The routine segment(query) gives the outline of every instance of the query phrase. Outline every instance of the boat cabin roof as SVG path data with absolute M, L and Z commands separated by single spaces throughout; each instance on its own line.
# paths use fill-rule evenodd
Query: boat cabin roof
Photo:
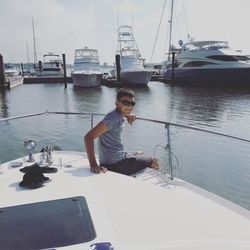
M 44 54 L 44 57 L 60 57 L 60 55 L 52 53 L 53 52 L 48 52 L 50 53 Z

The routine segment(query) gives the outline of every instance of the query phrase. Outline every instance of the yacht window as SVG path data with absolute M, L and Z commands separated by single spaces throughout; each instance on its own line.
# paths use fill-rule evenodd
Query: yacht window
M 58 68 L 43 68 L 43 71 L 60 71 L 62 69 Z
M 175 62 L 174 65 L 175 69 L 176 68 L 182 63 L 178 62 Z M 168 64 L 167 65 L 166 67 L 167 69 L 172 68 L 172 63 Z
M 248 56 L 236 55 L 234 56 L 237 58 L 241 61 L 246 61 L 250 60 L 250 58 Z
M 215 63 L 200 61 L 193 61 L 189 62 L 183 65 L 183 67 L 201 67 L 205 65 L 208 65 L 215 64 Z
M 86 200 L 84 197 L 73 197 L 62 199 L 42 202 L 15 206 L 11 207 L 0 208 L 0 249 L 17 249 L 21 250 L 34 249 L 43 249 L 61 247 L 91 241 L 96 237 L 95 231 Z
M 211 56 L 206 57 L 214 60 L 223 61 L 236 61 L 240 60 L 235 56 L 229 55 L 215 55 Z
M 162 65 L 154 65 L 154 69 L 162 69 Z

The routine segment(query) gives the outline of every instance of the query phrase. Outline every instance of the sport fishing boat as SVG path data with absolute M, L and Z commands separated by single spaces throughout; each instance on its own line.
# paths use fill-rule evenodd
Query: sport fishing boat
M 151 78 L 152 72 L 149 70 L 144 68 L 143 61 L 138 47 L 133 34 L 131 26 L 120 26 L 118 29 L 118 35 L 117 54 L 120 55 L 121 77 L 121 81 L 125 84 L 129 84 L 141 86 L 146 86 Z
M 179 43 L 182 47 L 178 50 L 174 50 L 176 54 L 174 62 L 174 67 L 172 67 L 171 59 L 167 66 L 167 69 L 164 76 L 166 81 L 172 81 L 176 84 L 193 84 L 202 86 L 203 85 L 215 85 L 215 86 L 223 84 L 227 86 L 231 85 L 236 86 L 250 86 L 250 57 L 237 50 L 230 49 L 227 41 L 194 41 L 192 40 L 184 44 L 181 40 Z
M 246 250 L 250 248 L 250 211 L 205 190 L 191 184 L 177 177 L 177 169 L 173 166 L 174 155 L 171 148 L 169 126 L 183 126 L 166 122 L 141 118 L 137 119 L 149 122 L 155 122 L 166 128 L 167 136 L 167 145 L 154 145 L 154 154 L 159 147 L 165 150 L 168 159 L 159 170 L 147 169 L 132 176 L 127 176 L 111 172 L 104 174 L 94 174 L 90 172 L 89 163 L 85 153 L 72 151 L 61 151 L 52 144 L 40 145 L 31 139 L 25 140 L 24 145 L 28 154 L 14 158 L 9 161 L 2 163 L 0 178 L 0 243 L 1 249 L 25 250 L 30 249 L 63 249 L 128 250 L 197 249 L 202 250 L 215 249 L 219 250 L 226 249 Z M 21 119 L 34 119 L 34 117 L 47 117 L 51 115 L 75 115 L 84 117 L 89 116 L 93 126 L 93 117 L 98 114 L 63 112 L 46 112 L 0 119 L 0 125 L 8 125 Z M 234 139 L 250 142 L 243 139 L 234 137 Z M 35 147 L 40 147 L 39 152 L 35 151 Z
M 62 61 L 60 57 L 60 55 L 50 52 L 44 55 L 44 60 L 42 64 L 42 67 L 41 72 L 38 72 L 39 76 L 63 76 L 63 72 Z
M 103 75 L 100 64 L 98 51 L 94 49 L 90 49 L 86 47 L 83 49 L 76 49 L 75 52 L 74 69 L 71 75 L 73 79 L 74 86 L 81 87 L 95 87 L 100 86 L 102 81 Z

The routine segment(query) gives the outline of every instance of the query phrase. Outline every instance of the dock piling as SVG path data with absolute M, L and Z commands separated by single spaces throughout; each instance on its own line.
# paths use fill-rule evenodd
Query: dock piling
M 63 66 L 64 76 L 64 80 L 65 90 L 67 87 L 67 79 L 66 64 L 66 58 L 65 54 L 62 54 L 63 62 Z
M 120 55 L 117 54 L 115 57 L 116 63 L 117 79 L 117 82 L 121 82 L 121 77 L 120 70 L 121 72 L 120 59 Z
M 23 77 L 24 75 L 24 66 L 22 62 L 21 64 L 21 73 Z
M 39 75 L 41 75 L 42 69 L 42 61 L 39 61 L 38 64 L 39 71 Z
M 4 67 L 3 57 L 0 53 L 0 87 L 4 87 L 8 86 L 6 85 L 6 81 Z
M 171 76 L 172 80 L 171 78 L 173 84 L 174 82 L 174 77 L 175 63 L 175 52 L 172 52 L 172 75 Z

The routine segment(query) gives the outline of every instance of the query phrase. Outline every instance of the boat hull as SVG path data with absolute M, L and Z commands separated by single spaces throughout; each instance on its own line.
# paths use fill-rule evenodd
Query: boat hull
M 73 80 L 74 86 L 81 87 L 96 87 L 101 85 L 103 75 L 101 73 L 99 74 L 94 74 L 76 73 L 72 73 L 71 75 Z
M 167 70 L 164 76 L 164 81 L 169 82 L 174 84 L 193 85 L 201 85 L 199 86 L 208 85 L 213 85 L 238 86 L 250 86 L 250 68 L 218 68 L 214 69 L 210 68 L 204 69 L 186 69 L 180 68 L 182 69 L 174 69 L 174 79 L 172 79 L 172 70 Z
M 38 73 L 39 76 L 44 77 L 61 77 L 63 76 L 63 72 L 62 70 L 58 71 L 59 70 L 55 71 L 42 71 Z
M 123 71 L 125 72 L 121 72 L 121 79 L 124 84 L 128 84 L 142 86 L 146 86 L 150 80 L 152 75 L 152 72 L 148 71 Z

